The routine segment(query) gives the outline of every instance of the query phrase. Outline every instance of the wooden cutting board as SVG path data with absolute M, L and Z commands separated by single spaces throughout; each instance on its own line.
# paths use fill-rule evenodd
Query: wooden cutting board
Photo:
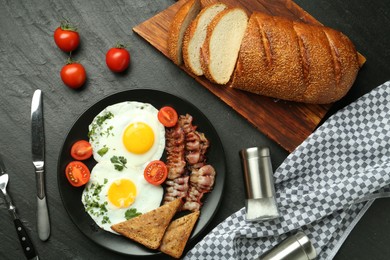
M 260 131 L 283 147 L 287 151 L 291 152 L 309 136 L 318 125 L 329 109 L 332 105 L 314 105 L 284 101 L 253 94 L 227 87 L 211 83 L 204 77 L 199 77 L 192 74 L 183 66 L 179 67 L 187 72 L 192 77 L 240 114 L 256 127 Z M 292 19 L 314 24 L 320 24 L 318 21 L 292 1 L 288 0 L 221 0 L 219 1 L 233 7 L 239 6 L 245 9 L 249 14 L 254 11 L 259 11 L 274 15 L 283 16 Z M 148 20 L 134 27 L 133 30 L 166 56 L 168 57 L 167 46 L 168 30 L 171 22 L 176 12 L 186 0 L 180 0 Z M 203 5 L 217 2 L 216 0 L 202 0 Z

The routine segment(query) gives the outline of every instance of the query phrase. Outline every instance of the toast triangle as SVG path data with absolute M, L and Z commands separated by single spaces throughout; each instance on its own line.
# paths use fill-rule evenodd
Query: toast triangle
M 167 228 L 173 217 L 180 207 L 182 203 L 180 199 L 177 199 L 160 207 L 136 217 L 120 223 L 112 225 L 111 228 L 118 233 L 151 249 L 155 249 L 159 248 L 161 242 L 165 232 Z

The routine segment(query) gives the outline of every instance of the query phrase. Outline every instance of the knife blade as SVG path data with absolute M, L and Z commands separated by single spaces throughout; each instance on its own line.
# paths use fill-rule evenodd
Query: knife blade
M 17 234 L 24 253 L 27 259 L 33 259 L 38 260 L 39 258 L 35 250 L 32 242 L 24 226 L 17 213 L 16 208 L 13 203 L 10 196 L 7 192 L 7 186 L 9 179 L 8 173 L 7 172 L 1 154 L 0 156 L 0 189 L 2 192 L 9 212 L 13 218 Z
M 45 185 L 45 148 L 44 127 L 43 112 L 42 91 L 38 89 L 34 93 L 32 100 L 31 109 L 32 137 L 32 156 L 33 164 L 35 168 L 37 191 L 37 225 L 38 235 L 41 240 L 44 241 L 48 239 L 50 235 L 50 223 L 46 198 Z

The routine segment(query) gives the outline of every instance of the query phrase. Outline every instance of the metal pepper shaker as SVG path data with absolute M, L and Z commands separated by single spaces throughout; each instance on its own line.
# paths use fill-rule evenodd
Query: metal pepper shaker
M 311 243 L 308 237 L 301 231 L 300 231 L 295 234 L 287 238 L 281 242 L 273 248 L 265 253 L 261 256 L 260 256 L 259 260 L 314 260 L 317 256 L 316 250 Z
M 273 173 L 270 155 L 270 151 L 268 147 L 251 147 L 240 151 L 242 166 L 244 174 L 246 193 L 246 221 L 256 221 L 277 218 L 279 214 L 275 197 L 275 193 L 273 177 Z

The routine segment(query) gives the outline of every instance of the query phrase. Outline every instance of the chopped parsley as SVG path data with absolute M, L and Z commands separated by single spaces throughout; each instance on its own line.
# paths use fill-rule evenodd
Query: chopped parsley
M 102 203 L 99 203 L 100 199 L 100 194 L 103 187 L 108 181 L 107 179 L 104 179 L 104 184 L 102 185 L 93 183 L 86 191 L 92 190 L 92 194 L 90 193 L 85 193 L 83 199 L 85 207 L 85 210 L 90 214 L 96 216 L 103 216 L 102 224 L 109 223 L 110 223 L 110 221 L 106 214 L 107 214 L 108 210 L 107 209 L 108 202 L 106 201 Z
M 102 189 L 103 185 L 101 185 L 97 184 L 94 190 L 93 195 L 93 196 L 98 197 L 98 196 L 100 193 Z M 92 184 L 91 188 L 95 185 L 93 184 Z
M 107 224 L 111 224 L 111 222 L 108 216 L 104 216 L 101 223 L 104 224 L 109 223 Z
M 92 123 L 92 125 L 90 131 L 88 132 L 88 136 L 93 142 L 93 138 L 92 136 L 96 134 L 98 130 L 99 130 L 103 127 L 103 123 L 108 119 L 110 119 L 114 117 L 114 115 L 110 112 L 107 113 L 101 116 L 97 116 L 95 120 Z M 114 128 L 111 126 L 106 130 L 106 134 L 109 135 L 111 130 Z
M 98 150 L 97 153 L 101 156 L 105 155 L 108 151 L 110 149 L 108 147 L 104 146 L 104 147 Z
M 113 136 L 115 135 L 111 134 L 111 131 L 112 131 L 113 127 L 114 126 L 111 126 L 107 128 L 105 132 L 106 136 L 108 137 L 110 134 Z M 101 136 L 103 136 L 103 133 L 101 133 Z
M 100 126 L 102 125 L 105 120 L 113 118 L 114 115 L 110 112 L 107 113 L 102 116 L 98 116 L 96 122 L 97 125 Z
M 125 166 L 127 162 L 127 159 L 125 157 L 121 156 L 117 157 L 119 156 L 114 156 L 109 160 L 113 163 L 116 170 L 121 171 L 124 169 L 122 168 L 128 168 Z
M 134 208 L 130 208 L 132 209 L 128 209 L 125 213 L 125 217 L 127 221 L 128 220 L 132 218 L 136 217 L 142 214 L 143 213 L 137 212 L 138 211 Z

